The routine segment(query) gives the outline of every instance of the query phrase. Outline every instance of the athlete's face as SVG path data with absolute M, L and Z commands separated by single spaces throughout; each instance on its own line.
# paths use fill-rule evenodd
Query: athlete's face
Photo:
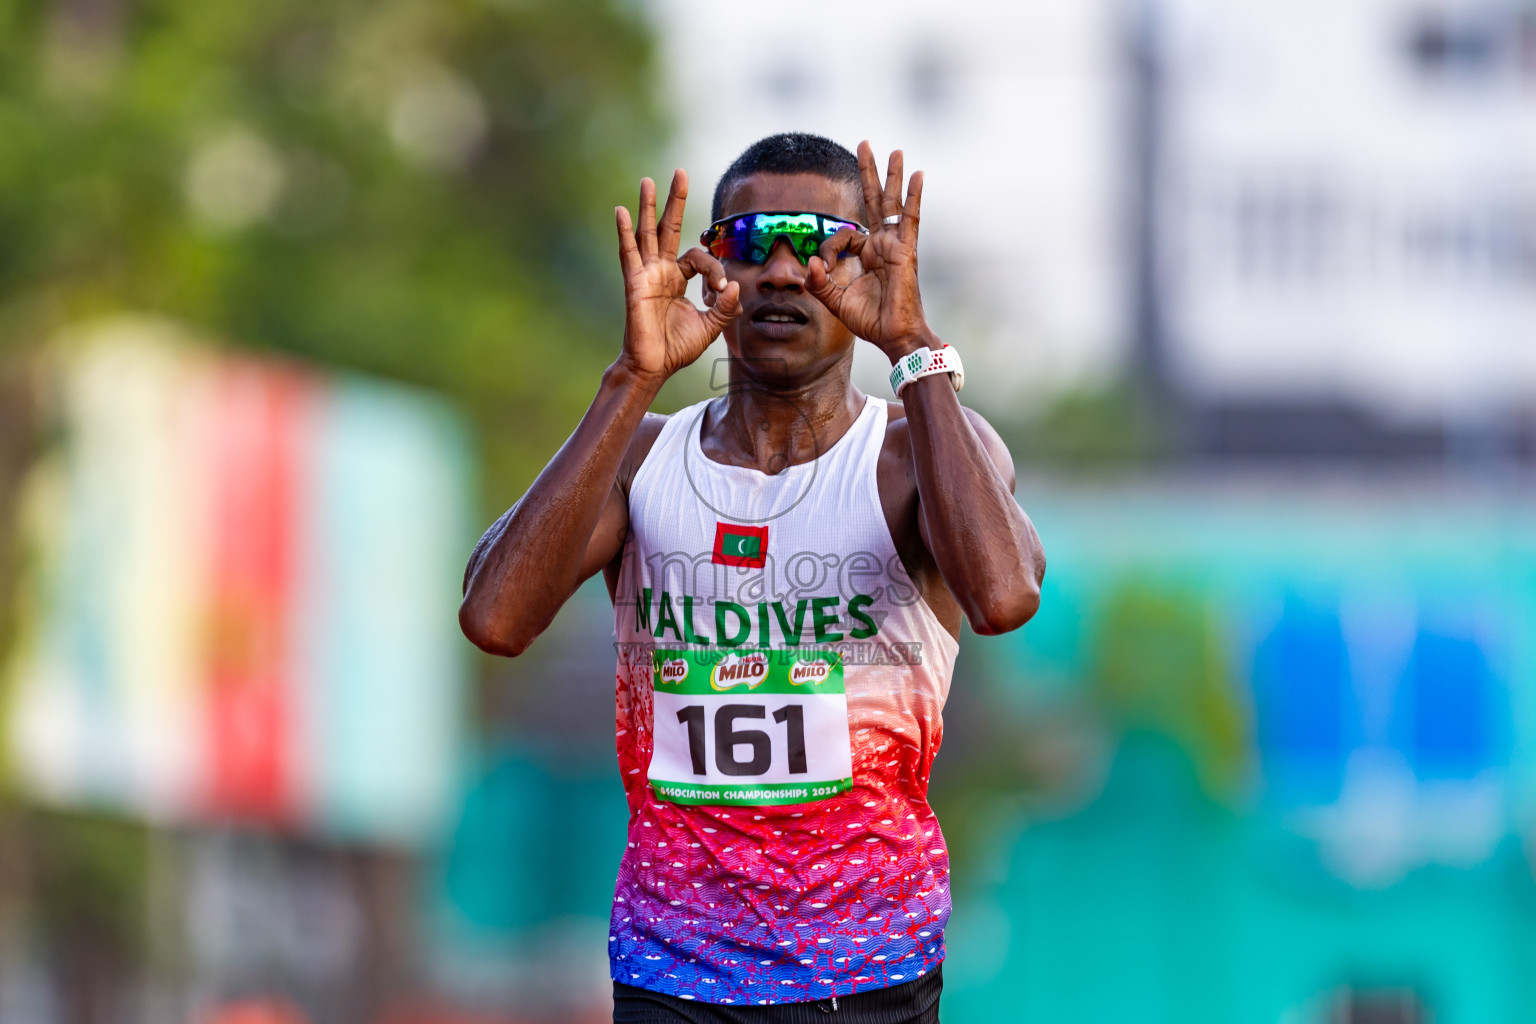
M 739 282 L 743 313 L 724 330 L 727 348 L 748 375 L 799 381 L 818 376 L 850 353 L 855 336 L 819 301 L 806 290 L 807 267 L 801 263 L 787 241 L 780 239 L 763 265 L 730 259 L 723 262 L 727 278 Z M 740 180 L 725 195 L 721 217 L 753 211 L 819 212 L 847 220 L 863 222 L 856 184 L 835 182 L 815 173 L 787 174 L 759 173 Z M 845 285 L 862 271 L 856 257 L 844 257 L 833 269 L 833 280 Z

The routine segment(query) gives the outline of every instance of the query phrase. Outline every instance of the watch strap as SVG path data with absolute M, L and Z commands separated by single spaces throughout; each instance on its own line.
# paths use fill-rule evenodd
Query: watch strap
M 964 380 L 963 367 L 957 350 L 945 343 L 937 349 L 922 347 L 898 359 L 893 366 L 890 376 L 892 391 L 899 397 L 903 388 L 913 380 L 938 373 L 950 373 L 955 391 L 961 390 Z

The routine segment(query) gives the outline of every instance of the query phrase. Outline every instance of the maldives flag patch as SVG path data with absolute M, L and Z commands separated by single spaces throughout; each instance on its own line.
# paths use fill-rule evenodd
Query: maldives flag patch
M 711 560 L 715 564 L 751 568 L 764 568 L 768 539 L 768 526 L 740 526 L 718 521 Z

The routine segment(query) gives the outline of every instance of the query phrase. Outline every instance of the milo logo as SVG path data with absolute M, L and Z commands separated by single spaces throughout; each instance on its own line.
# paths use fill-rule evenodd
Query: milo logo
M 798 662 L 791 667 L 789 675 L 790 682 L 795 685 L 803 685 L 807 684 L 816 685 L 825 681 L 831 673 L 833 665 L 829 662 L 820 660 Z
M 757 687 L 767 678 L 768 662 L 764 654 L 750 654 L 745 656 L 730 655 L 715 665 L 711 675 L 711 686 L 718 691 L 724 691 L 740 686 L 746 686 L 749 690 Z
M 665 660 L 659 668 L 659 678 L 662 683 L 681 683 L 688 676 L 688 662 L 682 658 Z

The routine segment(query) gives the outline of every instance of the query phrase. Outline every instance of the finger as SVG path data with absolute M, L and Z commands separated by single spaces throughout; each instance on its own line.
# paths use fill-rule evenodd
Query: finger
M 899 149 L 892 152 L 889 158 L 886 180 L 882 200 L 882 218 L 901 213 L 901 191 L 904 175 L 904 153 Z
M 871 232 L 882 231 L 883 201 L 876 164 L 872 149 L 867 140 L 859 144 L 857 156 L 866 217 Z
M 828 271 L 837 266 L 839 257 L 845 254 L 858 255 L 863 252 L 867 240 L 867 236 L 850 228 L 843 228 L 822 243 L 817 254 Z
M 658 243 L 661 256 L 675 257 L 679 246 L 685 205 L 688 192 L 688 177 L 685 171 L 679 167 L 674 173 L 669 192 L 658 226 Z
M 626 207 L 619 206 L 614 209 L 619 239 L 619 252 L 621 269 L 626 278 L 641 271 L 643 267 L 643 263 L 632 227 L 630 215 Z
M 701 247 L 693 247 L 676 261 L 686 280 L 698 275 L 702 275 L 706 283 L 717 292 L 723 292 L 726 286 L 726 276 L 723 266 L 719 260 Z
M 899 228 L 899 239 L 906 244 L 915 244 L 920 220 L 920 207 L 924 176 L 923 171 L 918 171 L 913 174 L 908 186 L 907 196 Z
M 639 248 L 642 258 L 647 259 L 655 258 L 657 254 L 656 217 L 656 192 L 654 180 L 646 176 L 641 182 L 638 216 L 638 228 L 637 232 Z
M 740 286 L 738 282 L 729 282 L 711 307 L 702 313 L 702 318 L 710 333 L 711 339 L 720 333 L 731 321 L 741 314 L 742 310 L 740 299 Z

